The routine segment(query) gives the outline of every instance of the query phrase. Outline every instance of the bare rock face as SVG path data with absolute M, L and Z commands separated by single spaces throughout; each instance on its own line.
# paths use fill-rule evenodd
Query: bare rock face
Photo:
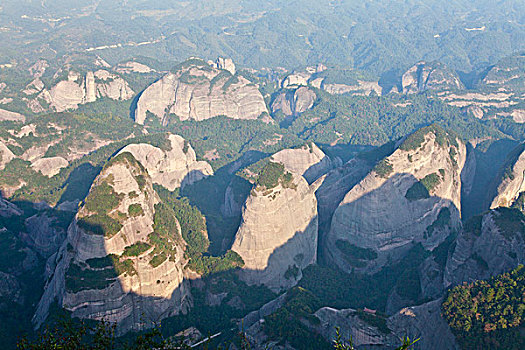
M 336 83 L 332 84 L 323 82 L 321 85 L 322 89 L 331 94 L 342 94 L 351 93 L 351 94 L 368 96 L 373 93 L 380 95 L 382 94 L 382 88 L 377 81 L 368 81 L 358 80 L 357 84 L 350 85 L 348 84 L 340 84 Z
M 403 74 L 402 79 L 403 94 L 411 94 L 423 91 L 430 90 L 459 89 L 463 89 L 464 86 L 456 73 L 447 68 L 445 65 L 438 62 L 428 62 L 420 61 Z
M 320 324 L 316 329 L 327 341 L 331 342 L 336 336 L 336 331 L 335 327 L 339 327 L 342 339 L 352 339 L 356 347 L 372 347 L 377 348 L 392 347 L 398 343 L 399 341 L 395 335 L 379 329 L 369 324 L 361 318 L 356 310 L 352 309 L 345 309 L 339 310 L 328 307 L 323 307 L 313 314 L 320 320 Z M 373 315 L 368 317 L 374 317 Z
M 147 144 L 131 144 L 122 149 L 119 153 L 129 152 L 146 168 L 153 182 L 163 186 L 172 191 L 176 188 L 194 183 L 207 176 L 213 175 L 213 169 L 206 161 L 197 161 L 195 152 L 188 142 L 178 135 L 169 135 L 168 139 L 170 149 L 166 150 Z
M 288 89 L 283 91 L 276 97 L 271 106 L 272 112 L 282 111 L 284 115 L 289 116 L 295 116 L 300 114 L 310 109 L 313 105 L 317 96 L 314 91 L 307 87 L 302 86 L 294 90 L 292 89 Z
M 234 76 L 236 72 L 236 68 L 234 63 L 232 59 L 228 58 L 218 57 L 215 63 L 215 66 L 217 69 L 229 71 Z
M 319 179 L 321 183 L 316 192 L 316 196 L 318 203 L 319 225 L 319 245 L 323 246 L 325 235 L 329 232 L 333 214 L 347 193 L 360 181 L 368 174 L 372 167 L 368 162 L 355 157 L 342 166 L 330 171 L 326 176 Z
M 86 199 L 68 230 L 67 238 L 56 256 L 56 266 L 53 276 L 48 282 L 34 317 L 35 325 L 40 325 L 47 315 L 49 305 L 57 298 L 60 306 L 72 312 L 73 317 L 110 321 L 118 324 L 118 333 L 149 327 L 159 320 L 188 310 L 192 303 L 188 282 L 184 280 L 183 269 L 186 263 L 184 256 L 185 243 L 181 237 L 180 228 L 173 212 L 160 201 L 152 186 L 152 182 L 146 171 L 130 153 L 122 153 L 109 161 L 94 182 Z
M 402 309 L 396 314 L 390 317 L 387 322 L 388 327 L 399 337 L 409 335 L 411 339 L 421 338 L 415 345 L 414 349 L 440 350 L 445 349 L 450 350 L 459 348 L 454 336 L 445 320 L 441 316 L 441 304 L 442 300 L 438 299 L 421 305 Z
M 444 279 L 444 283 L 446 287 L 481 279 L 487 279 L 491 277 L 508 271 L 525 262 L 525 218 L 519 210 L 504 207 L 491 210 L 483 215 L 475 216 L 468 220 L 457 239 L 456 246 L 452 255 L 447 262 Z
M 41 158 L 33 162 L 31 166 L 35 171 L 39 171 L 44 175 L 48 177 L 52 177 L 58 174 L 62 168 L 67 167 L 69 163 L 67 160 L 61 157 L 50 157 L 48 158 Z
M 222 115 L 235 119 L 256 119 L 262 114 L 268 112 L 263 97 L 256 86 L 241 75 L 233 75 L 228 71 L 212 67 L 200 59 L 192 59 L 183 63 L 174 71 L 167 74 L 144 90 L 138 100 L 135 112 L 135 121 L 140 124 L 144 123 L 149 112 L 162 121 L 170 114 L 174 114 L 182 120 L 193 119 L 199 121 Z
M 517 200 L 521 193 L 525 191 L 525 144 L 519 144 L 509 155 L 502 169 L 497 177 L 496 182 L 493 186 L 496 189 L 489 192 L 490 209 L 493 209 L 499 207 L 509 207 Z
M 426 250 L 433 250 L 455 229 L 460 225 L 460 205 L 461 183 L 460 175 L 466 159 L 466 146 L 453 135 L 446 132 L 438 126 L 433 125 L 419 130 L 405 139 L 399 147 L 389 156 L 380 161 L 371 172 L 348 192 L 335 211 L 323 248 L 327 259 L 346 271 L 360 269 L 367 272 L 376 271 L 392 259 L 399 259 L 415 243 L 421 243 Z
M 56 218 L 55 218 L 45 212 L 36 214 L 26 219 L 25 222 L 27 233 L 22 236 L 28 245 L 42 256 L 46 258 L 57 252 L 65 239 L 66 233 L 64 229 L 56 225 Z
M 37 96 L 49 104 L 52 108 L 58 112 L 78 108 L 78 105 L 96 101 L 97 99 L 105 97 L 115 100 L 126 100 L 131 98 L 134 94 L 126 81 L 119 76 L 102 69 L 93 72 L 91 71 L 84 76 L 74 72 L 69 72 L 68 79 L 59 82 L 49 90 L 45 89 Z
M 293 149 L 285 149 L 278 152 L 271 156 L 271 159 L 276 162 L 283 164 L 287 170 L 293 173 L 302 175 L 306 179 L 308 183 L 312 183 L 320 177 L 336 167 L 341 165 L 342 162 L 339 159 L 335 160 L 330 159 L 315 143 L 309 143 L 299 148 Z
M 41 59 L 36 62 L 28 69 L 30 74 L 35 78 L 40 78 L 44 74 L 46 70 L 49 66 L 48 62 L 45 60 Z
M 5 217 L 10 217 L 15 215 L 17 216 L 22 215 L 22 211 L 14 204 L 6 200 L 0 196 L 0 216 Z
M 311 73 L 303 72 L 296 72 L 289 75 L 281 81 L 281 87 L 286 88 L 294 86 L 307 86 L 308 82 L 311 77 Z
M 125 74 L 138 73 L 148 73 L 155 72 L 155 70 L 144 64 L 137 62 L 133 61 L 129 61 L 124 63 L 118 64 L 114 71 Z
M 0 109 L 0 121 L 10 121 L 25 122 L 25 116 L 24 116 L 21 114 L 14 112 L 9 111 L 2 109 Z
M 0 142 L 0 170 L 4 169 L 6 164 L 16 157 L 12 151 L 1 141 Z
M 254 188 L 243 207 L 241 224 L 236 234 L 234 243 L 231 249 L 241 256 L 245 264 L 240 274 L 242 279 L 249 284 L 263 284 L 274 290 L 279 290 L 293 286 L 302 276 L 302 269 L 316 261 L 317 241 L 317 202 L 314 194 L 315 188 L 308 186 L 307 182 L 299 175 L 285 172 L 275 187 L 269 188 L 260 185 Z
M 382 88 L 378 83 L 378 81 L 358 79 L 352 79 L 352 81 L 338 77 L 334 81 L 334 76 L 338 76 L 341 72 L 329 73 L 333 76 L 326 79 L 326 74 L 327 69 L 324 66 L 319 69 L 310 67 L 303 71 L 294 72 L 285 77 L 281 82 L 281 87 L 287 89 L 296 89 L 299 87 L 303 87 L 312 86 L 316 88 L 321 89 L 331 94 L 342 94 L 365 95 L 367 96 L 373 93 L 380 95 L 382 94 Z M 279 96 L 277 101 L 276 108 L 278 108 L 284 98 Z

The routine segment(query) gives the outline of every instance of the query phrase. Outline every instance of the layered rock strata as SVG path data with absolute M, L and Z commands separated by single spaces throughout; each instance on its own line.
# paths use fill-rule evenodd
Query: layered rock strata
M 149 113 L 162 121 L 170 115 L 175 115 L 181 120 L 193 119 L 199 121 L 222 115 L 235 119 L 257 119 L 264 113 L 268 113 L 264 99 L 256 85 L 240 75 L 232 75 L 229 71 L 217 69 L 198 59 L 192 59 L 179 65 L 178 69 L 168 73 L 145 89 L 138 99 L 135 114 L 135 121 L 143 125 Z
M 183 186 L 192 184 L 207 176 L 213 175 L 213 169 L 206 161 L 197 161 L 195 152 L 189 143 L 180 136 L 172 134 L 168 136 L 169 149 L 163 149 L 145 143 L 137 144 L 131 144 L 123 148 L 119 153 L 129 152 L 145 167 L 153 182 L 163 186 L 172 191 L 176 188 Z
M 438 246 L 460 223 L 461 172 L 466 159 L 466 146 L 454 136 L 437 126 L 431 126 L 419 130 L 405 139 L 391 155 L 378 162 L 374 169 L 348 192 L 335 211 L 323 250 L 328 259 L 346 271 L 356 269 L 366 271 L 375 271 L 386 264 L 403 256 L 414 244 L 421 243 L 425 249 L 431 250 Z
M 137 330 L 150 326 L 162 319 L 188 310 L 192 303 L 188 284 L 184 279 L 183 269 L 186 263 L 184 256 L 185 243 L 182 239 L 178 222 L 174 215 L 159 199 L 152 186 L 152 182 L 146 171 L 130 153 L 122 153 L 109 161 L 94 182 L 87 197 L 69 228 L 66 239 L 55 258 L 55 270 L 47 284 L 33 320 L 38 327 L 45 319 L 50 305 L 55 300 L 74 317 L 117 322 L 119 334 L 132 330 Z

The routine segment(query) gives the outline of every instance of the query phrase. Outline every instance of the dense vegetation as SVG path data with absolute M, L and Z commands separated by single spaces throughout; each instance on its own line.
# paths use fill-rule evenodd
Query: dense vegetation
M 525 269 L 522 265 L 514 270 L 492 278 L 487 281 L 479 281 L 468 283 L 452 288 L 445 297 L 442 307 L 442 314 L 447 321 L 463 349 L 522 349 L 525 345 L 525 338 L 523 334 L 523 326 L 525 322 Z
M 197 207 L 191 205 L 187 198 L 179 196 L 178 192 L 171 192 L 161 186 L 155 185 L 155 189 L 162 199 L 165 206 L 172 210 L 180 225 L 182 236 L 187 244 L 185 253 L 190 260 L 188 267 L 202 275 L 206 275 L 229 270 L 238 267 L 242 267 L 244 263 L 238 254 L 230 250 L 219 256 L 212 256 L 207 253 L 210 243 L 207 236 L 206 220 L 204 216 Z M 152 265 L 158 262 L 160 258 L 155 261 L 151 261 Z

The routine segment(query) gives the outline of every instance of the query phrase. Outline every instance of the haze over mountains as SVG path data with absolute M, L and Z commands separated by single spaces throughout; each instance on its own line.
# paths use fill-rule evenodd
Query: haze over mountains
M 0 334 L 10 349 L 25 335 L 29 343 L 51 346 L 37 335 L 65 319 L 75 330 L 81 319 L 96 327 L 99 321 L 115 323 L 116 348 L 133 346 L 133 339 L 157 328 L 164 346 L 183 340 L 192 345 L 213 334 L 210 346 L 226 345 L 241 349 L 331 349 L 336 328 L 359 349 L 395 349 L 405 335 L 419 339 L 414 349 L 521 349 L 524 345 L 523 266 L 525 259 L 525 52 L 524 5 L 518 1 L 487 2 L 376 1 L 221 1 L 215 2 L 91 1 L 6 1 L 0 7 L 0 106 Z M 81 339 L 87 348 L 98 336 Z

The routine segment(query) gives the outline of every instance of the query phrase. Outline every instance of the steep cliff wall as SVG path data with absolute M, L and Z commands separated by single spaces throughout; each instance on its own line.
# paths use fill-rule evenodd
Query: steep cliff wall
M 240 75 L 232 75 L 229 71 L 217 69 L 198 59 L 192 59 L 183 63 L 175 70 L 167 74 L 144 90 L 138 99 L 135 114 L 135 121 L 140 124 L 144 123 L 149 112 L 162 121 L 169 114 L 174 114 L 182 120 L 193 119 L 198 121 L 221 115 L 236 119 L 256 119 L 263 113 L 268 112 L 263 98 L 256 85 Z
M 184 281 L 183 269 L 186 263 L 184 256 L 185 243 L 181 237 L 180 228 L 173 212 L 160 201 L 152 186 L 152 182 L 146 171 L 130 153 L 122 153 L 109 161 L 94 182 L 86 199 L 68 230 L 67 237 L 55 259 L 56 266 L 53 276 L 48 282 L 34 318 L 35 325 L 40 325 L 45 318 L 51 303 L 56 299 L 63 308 L 72 312 L 72 317 L 118 322 L 118 334 L 150 326 L 163 318 L 188 310 L 192 303 L 188 284 Z
M 275 185 L 257 185 L 252 191 L 243 207 L 241 224 L 236 234 L 232 249 L 240 255 L 246 264 L 241 272 L 241 278 L 249 284 L 263 284 L 274 290 L 278 290 L 292 286 L 302 277 L 302 269 L 316 261 L 317 241 L 317 202 L 314 194 L 315 188 L 308 186 L 307 182 L 300 175 L 290 173 L 281 168 L 282 173 Z
M 139 144 L 131 144 L 122 149 L 119 153 L 129 152 L 145 167 L 153 182 L 161 185 L 172 191 L 180 186 L 189 185 L 205 177 L 213 174 L 213 169 L 206 161 L 197 161 L 195 152 L 188 142 L 178 135 L 168 135 L 169 149 L 164 150 L 158 147 L 143 143 Z
M 454 136 L 437 126 L 431 126 L 419 130 L 405 139 L 398 149 L 378 163 L 371 172 L 348 192 L 335 211 L 329 232 L 324 243 L 323 251 L 330 260 L 348 272 L 355 268 L 367 271 L 377 270 L 389 261 L 400 257 L 415 243 L 422 243 L 425 248 L 431 250 L 438 246 L 449 234 L 454 229 L 460 225 L 460 205 L 461 183 L 460 175 L 466 159 L 466 146 Z

